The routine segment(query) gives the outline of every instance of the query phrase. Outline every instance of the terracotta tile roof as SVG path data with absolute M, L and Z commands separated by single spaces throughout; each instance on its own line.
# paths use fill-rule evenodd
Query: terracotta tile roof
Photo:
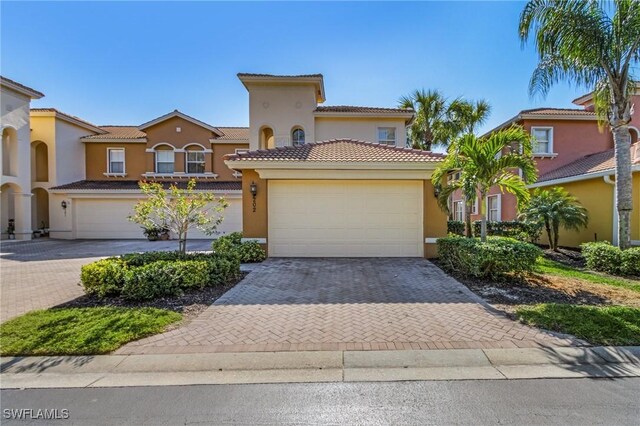
M 107 133 L 98 135 L 88 136 L 83 137 L 84 140 L 91 140 L 114 139 L 135 139 L 146 138 L 146 133 L 140 130 L 139 130 L 137 126 L 120 126 L 107 125 L 99 127 Z
M 601 172 L 615 169 L 615 162 L 614 149 L 609 150 L 589 155 L 588 155 L 544 174 L 539 177 L 537 183 L 553 180 L 588 174 Z M 631 146 L 631 156 L 633 164 L 640 164 L 640 144 L 637 143 Z
M 54 108 L 31 108 L 30 111 L 35 112 L 51 112 L 61 116 L 63 118 L 65 118 L 82 123 L 88 126 L 96 129 L 96 131 L 101 129 L 101 127 L 87 121 L 76 116 L 69 114 L 63 112 Z
M 138 180 L 82 180 L 79 181 L 51 188 L 53 190 L 94 190 L 98 191 L 109 190 L 139 190 Z M 222 191 L 241 190 L 241 182 L 213 181 L 197 182 L 196 190 L 213 190 Z M 160 181 L 167 188 L 171 183 L 175 183 L 180 188 L 186 188 L 187 180 L 174 182 L 168 181 Z
M 249 160 L 253 161 L 262 160 L 288 162 L 308 161 L 319 162 L 425 162 L 442 161 L 445 156 L 433 152 L 417 150 L 349 139 L 339 139 L 307 144 L 298 146 L 292 146 L 227 155 L 225 159 L 236 161 L 241 160 Z
M 21 89 L 26 92 L 29 92 L 37 98 L 40 98 L 45 96 L 43 93 L 36 90 L 32 88 L 22 84 L 3 76 L 0 76 L 0 83 L 4 83 L 9 85 L 10 86 L 14 86 L 17 88 Z
M 321 78 L 324 76 L 319 73 L 315 74 L 311 74 L 289 75 L 277 75 L 273 74 L 251 73 L 238 73 L 237 76 L 241 78 L 242 77 L 257 77 L 280 78 Z
M 521 111 L 520 114 L 537 115 L 559 115 L 561 116 L 566 115 L 570 115 L 591 116 L 595 117 L 596 115 L 594 111 L 588 111 L 584 109 L 578 108 L 535 108 Z
M 224 135 L 215 139 L 218 140 L 244 140 L 249 141 L 249 127 L 217 127 Z
M 349 113 L 411 113 L 415 112 L 411 109 L 395 108 L 372 107 L 360 106 L 356 106 L 339 105 L 335 106 L 318 106 L 314 112 L 326 112 Z

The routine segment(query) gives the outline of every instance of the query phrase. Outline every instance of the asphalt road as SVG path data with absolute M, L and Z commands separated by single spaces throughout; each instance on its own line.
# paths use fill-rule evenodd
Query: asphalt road
M 541 380 L 363 383 L 238 385 L 63 389 L 45 390 L 9 390 L 1 392 L 2 424 L 78 424 L 82 425 L 109 424 L 137 425 L 180 424 L 417 424 L 604 424 L 611 425 L 640 424 L 640 379 L 547 379 Z M 6 409 L 49 409 L 68 410 L 69 419 L 64 421 L 8 421 Z

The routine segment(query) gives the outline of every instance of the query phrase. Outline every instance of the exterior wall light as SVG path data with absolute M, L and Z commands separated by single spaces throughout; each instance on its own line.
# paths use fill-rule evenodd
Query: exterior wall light
M 65 201 L 67 200 L 63 200 L 61 203 L 61 206 L 64 212 L 64 213 L 66 217 L 66 210 L 68 206 L 67 202 Z
M 257 190 L 257 186 L 255 182 L 252 182 L 250 185 L 250 192 L 252 196 L 252 202 L 253 212 L 256 212 L 256 202 Z

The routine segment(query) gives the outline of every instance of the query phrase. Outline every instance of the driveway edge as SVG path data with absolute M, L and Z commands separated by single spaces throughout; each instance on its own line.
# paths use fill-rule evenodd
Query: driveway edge
M 1 389 L 154 386 L 206 384 L 333 382 L 432 380 L 493 380 L 547 378 L 604 377 L 640 377 L 640 347 L 622 347 L 501 349 L 472 349 L 425 351 L 418 350 L 396 351 L 341 351 L 193 354 L 177 355 L 116 355 L 48 357 L 8 357 L 1 360 L 2 379 L 0 385 Z

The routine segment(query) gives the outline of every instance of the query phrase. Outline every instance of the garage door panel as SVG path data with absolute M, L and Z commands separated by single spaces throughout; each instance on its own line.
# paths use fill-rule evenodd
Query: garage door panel
M 355 257 L 372 256 L 423 256 L 422 211 L 422 181 L 273 181 L 269 183 L 269 230 L 268 239 L 270 255 L 275 257 L 280 256 L 334 257 L 343 256 Z

